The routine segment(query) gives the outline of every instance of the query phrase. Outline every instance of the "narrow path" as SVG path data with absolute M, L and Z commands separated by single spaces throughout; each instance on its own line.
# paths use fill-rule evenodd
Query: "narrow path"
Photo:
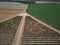
M 22 18 L 18 27 L 17 31 L 15 35 L 15 38 L 12 44 L 13 45 L 21 45 L 21 39 L 23 35 L 24 26 L 25 22 L 26 16 L 22 16 Z

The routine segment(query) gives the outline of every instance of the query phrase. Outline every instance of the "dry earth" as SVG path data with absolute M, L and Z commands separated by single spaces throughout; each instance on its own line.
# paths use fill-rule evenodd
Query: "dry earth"
M 22 10 L 5 10 L 1 9 L 0 12 L 0 24 L 2 22 L 10 19 L 17 16 L 18 15 L 24 11 Z
M 26 4 L 19 3 L 13 2 L 0 2 L 0 23 L 4 21 L 12 18 L 20 14 L 21 13 L 22 13 L 26 10 L 28 5 Z

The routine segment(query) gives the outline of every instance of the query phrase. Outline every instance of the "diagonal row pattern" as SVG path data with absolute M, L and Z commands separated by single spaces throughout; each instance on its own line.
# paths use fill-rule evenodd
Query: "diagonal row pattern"
M 38 45 L 45 44 L 54 44 L 58 45 L 60 42 L 60 34 L 56 32 L 45 26 L 39 23 L 35 20 L 32 18 L 28 16 L 26 17 L 25 28 L 23 32 L 22 45 L 28 45 L 37 44 L 35 45 L 40 44 Z
M 15 36 L 15 34 L 16 32 L 21 19 L 21 17 L 17 17 L 19 16 L 16 17 L 11 19 L 4 22 L 0 23 L 0 45 L 11 45 Z
M 47 45 L 52 44 L 56 45 L 60 44 L 60 34 L 49 28 L 40 23 L 39 23 L 35 20 L 32 18 L 28 16 L 26 16 L 25 25 L 23 33 L 22 42 L 21 44 L 24 45 L 42 45 L 47 44 L 45 45 L 49 44 Z M 1 23 L 0 24 L 0 45 L 12 45 L 13 41 L 14 37 L 15 39 L 15 34 L 16 32 L 21 19 L 21 16 L 18 16 L 14 18 Z M 22 21 L 22 23 L 23 23 L 23 22 Z M 21 27 L 20 26 L 20 28 L 21 28 Z

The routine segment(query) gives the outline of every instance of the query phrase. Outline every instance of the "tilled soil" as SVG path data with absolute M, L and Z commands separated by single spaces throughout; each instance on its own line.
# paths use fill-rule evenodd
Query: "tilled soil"
M 25 45 L 32 44 L 30 45 L 34 44 L 39 45 L 37 44 L 41 45 L 42 43 L 45 44 L 45 43 L 48 44 L 54 44 L 55 42 L 55 45 L 58 45 L 60 42 L 60 34 L 59 33 L 54 31 L 55 30 L 52 30 L 49 28 L 39 23 L 30 17 L 27 16 L 26 18 L 25 27 L 22 40 L 22 45 Z
M 11 45 L 15 36 L 15 34 L 16 32 L 21 19 L 21 17 L 17 17 L 19 16 L 15 17 L 11 19 L 4 22 L 0 23 L 0 45 Z

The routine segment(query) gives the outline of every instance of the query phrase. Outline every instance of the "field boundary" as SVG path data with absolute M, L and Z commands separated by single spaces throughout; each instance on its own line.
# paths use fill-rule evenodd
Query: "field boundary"
M 25 12 L 25 10 L 17 10 L 17 9 L 16 10 L 13 9 L 13 10 L 10 10 L 10 9 L 3 9 L 3 11 L 0 12 L 0 16 L 2 17 L 0 18 L 1 20 L 0 21 L 1 24 L 3 22 L 13 18 L 20 15 L 23 16 L 21 14 Z M 2 10 L 2 9 L 1 9 Z M 1 15 L 2 15 L 2 16 Z M 1 18 L 2 18 L 2 19 Z
M 17 16 L 15 15 L 16 16 L 12 16 L 5 19 L 1 21 L 0 22 L 1 23 L 8 20 L 13 18 Z
M 52 27 L 45 23 L 40 20 L 38 20 L 38 19 L 34 17 L 29 14 L 30 17 L 39 23 L 45 26 L 54 31 L 58 33 L 60 33 L 60 31 L 59 30 Z
M 46 1 L 35 1 L 35 3 L 60 3 L 60 2 L 56 2 Z

